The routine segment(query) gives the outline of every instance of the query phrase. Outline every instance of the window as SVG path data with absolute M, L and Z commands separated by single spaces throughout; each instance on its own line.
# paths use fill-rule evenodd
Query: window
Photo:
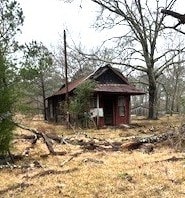
M 95 97 L 91 97 L 90 102 L 90 108 L 96 108 L 97 106 L 97 98 Z
M 125 116 L 125 103 L 124 96 L 119 96 L 118 99 L 118 106 L 119 116 Z

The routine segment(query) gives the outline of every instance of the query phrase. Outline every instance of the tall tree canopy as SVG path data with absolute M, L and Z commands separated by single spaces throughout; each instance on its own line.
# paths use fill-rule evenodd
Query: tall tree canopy
M 18 43 L 15 38 L 18 32 L 19 33 L 24 19 L 22 10 L 19 5 L 16 1 L 6 0 L 0 0 L 0 153 L 4 153 L 8 151 L 12 135 L 13 126 L 12 119 L 12 108 L 14 98 L 13 97 L 13 82 L 12 70 L 14 70 L 14 65 L 11 59 L 11 55 L 19 48 Z
M 40 110 L 44 115 L 46 119 L 46 106 L 45 99 L 48 94 L 51 94 L 51 90 L 53 91 L 60 79 L 59 76 L 56 71 L 53 64 L 53 56 L 49 50 L 40 42 L 40 43 L 33 41 L 32 42 L 26 45 L 24 49 L 24 56 L 22 64 L 22 68 L 20 70 L 20 74 L 22 81 L 22 83 L 20 83 L 22 101 L 24 105 L 20 105 L 21 109 L 27 109 L 27 110 L 31 109 L 35 111 L 36 110 Z M 55 87 L 54 85 L 55 82 Z
M 146 73 L 148 77 L 149 106 L 149 113 L 148 117 L 151 119 L 157 119 L 157 81 L 159 77 L 168 66 L 171 65 L 179 51 L 176 45 L 173 50 L 174 52 L 172 56 L 169 49 L 164 49 L 163 45 L 165 44 L 163 40 L 159 38 L 162 36 L 162 31 L 164 28 L 163 23 L 165 16 L 160 13 L 161 7 L 164 7 L 170 9 L 176 1 L 174 0 L 168 0 L 162 3 L 156 0 L 154 1 L 143 1 L 139 0 L 129 1 L 130 0 L 119 1 L 93 0 L 92 1 L 101 6 L 101 15 L 99 16 L 98 25 L 101 28 L 112 28 L 119 25 L 119 26 L 124 28 L 124 31 L 120 30 L 122 33 L 116 38 L 117 44 L 115 51 L 119 56 L 120 64 L 125 64 L 129 67 Z M 160 48 L 165 51 L 160 51 Z

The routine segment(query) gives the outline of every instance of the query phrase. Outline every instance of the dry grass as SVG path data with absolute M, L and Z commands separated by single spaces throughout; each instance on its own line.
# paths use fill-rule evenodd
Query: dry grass
M 31 164 L 34 160 L 38 160 L 42 166 L 42 168 L 33 167 L 25 169 L 4 169 L 0 170 L 0 197 L 12 197 L 21 198 L 30 197 L 39 198 L 44 197 L 48 198 L 52 197 L 89 198 L 133 198 L 144 198 L 153 197 L 174 198 L 185 197 L 185 160 L 173 161 L 163 161 L 173 156 L 178 157 L 184 157 L 184 153 L 175 152 L 172 148 L 157 146 L 153 154 L 144 154 L 138 150 L 131 152 L 84 152 L 67 163 L 61 166 L 66 160 L 70 159 L 72 154 L 81 150 L 79 146 L 65 145 L 55 145 L 55 149 L 68 151 L 65 156 L 49 156 L 46 158 L 41 158 L 40 155 L 48 153 L 46 146 L 40 140 L 27 158 L 26 156 L 23 161 L 16 162 L 19 164 Z M 143 134 L 164 132 L 168 127 L 177 127 L 181 119 L 178 117 L 169 118 L 165 117 L 157 121 L 137 120 L 133 121 L 140 126 L 132 129 L 119 129 L 89 130 L 85 131 L 89 136 L 113 139 L 118 139 L 124 136 Z M 32 127 L 43 127 L 60 134 L 66 134 L 66 130 L 62 127 L 58 125 L 45 124 L 41 121 L 26 121 L 26 123 Z M 14 143 L 14 153 L 21 153 L 29 143 L 24 140 L 16 140 Z M 47 170 L 53 170 L 51 173 L 44 176 L 36 175 Z M 17 129 L 16 133 L 26 133 L 22 129 Z M 67 131 L 68 135 L 73 135 L 73 131 Z M 11 187 L 16 187 L 13 189 L 5 190 Z

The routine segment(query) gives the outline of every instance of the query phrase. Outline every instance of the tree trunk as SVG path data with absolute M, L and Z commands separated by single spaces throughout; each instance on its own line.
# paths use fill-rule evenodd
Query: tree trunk
M 41 85 L 42 91 L 43 105 L 44 119 L 45 120 L 47 120 L 47 117 L 46 112 L 47 114 L 46 109 L 46 104 L 45 97 L 46 99 L 45 92 L 45 87 L 43 74 L 41 72 Z
M 169 113 L 169 97 L 167 92 L 165 93 L 166 95 L 165 108 L 165 112 L 168 113 Z
M 152 71 L 151 69 L 149 73 L 148 72 L 149 84 L 149 110 L 148 119 L 157 119 L 157 91 L 156 80 Z

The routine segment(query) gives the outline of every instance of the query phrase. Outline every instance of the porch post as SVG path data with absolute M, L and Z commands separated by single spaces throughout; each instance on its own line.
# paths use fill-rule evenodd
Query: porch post
M 99 130 L 99 94 L 97 92 L 97 106 L 96 104 L 97 108 L 97 127 Z
M 128 112 L 129 120 L 128 121 L 130 125 L 131 121 L 131 95 L 128 96 L 129 100 L 128 98 L 129 104 L 128 108 L 129 108 Z

